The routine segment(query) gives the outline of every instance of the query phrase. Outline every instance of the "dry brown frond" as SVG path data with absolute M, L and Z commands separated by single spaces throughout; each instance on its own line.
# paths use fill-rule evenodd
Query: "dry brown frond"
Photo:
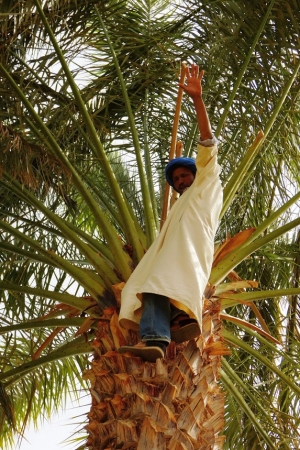
M 59 194 L 63 196 L 63 192 L 60 180 L 69 181 L 71 176 L 67 168 L 43 147 L 29 141 L 24 134 L 16 132 L 6 125 L 0 122 L 0 176 L 4 171 L 17 180 L 25 187 L 32 190 L 40 190 L 41 186 L 46 194 L 50 188 L 54 188 Z

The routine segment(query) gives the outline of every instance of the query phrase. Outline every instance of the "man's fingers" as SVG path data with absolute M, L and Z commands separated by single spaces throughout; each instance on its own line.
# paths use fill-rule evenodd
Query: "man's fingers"
M 194 77 L 198 77 L 199 70 L 199 66 L 194 64 L 193 65 L 193 75 Z
M 188 78 L 193 77 L 198 78 L 198 75 L 201 80 L 205 71 L 202 70 L 199 75 L 199 66 L 195 64 L 192 64 L 191 67 L 186 67 L 186 75 Z
M 199 78 L 200 82 L 202 79 L 204 74 L 204 70 L 201 70 L 199 74 L 199 66 L 195 64 L 192 64 L 191 67 L 185 67 L 185 71 L 187 80 L 191 78 Z M 183 84 L 179 84 L 180 87 L 184 88 L 184 86 Z

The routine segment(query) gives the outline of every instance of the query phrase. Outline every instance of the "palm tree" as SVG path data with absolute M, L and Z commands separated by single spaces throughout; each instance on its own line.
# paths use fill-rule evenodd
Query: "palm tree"
M 297 449 L 299 438 L 299 360 L 298 356 L 299 314 L 297 299 L 299 292 L 299 50 L 299 9 L 296 2 L 214 2 L 178 1 L 176 7 L 165 1 L 153 1 L 69 2 L 57 1 L 50 5 L 36 1 L 24 3 L 12 1 L 1 4 L 1 193 L 1 362 L 0 389 L 1 439 L 3 445 L 13 444 L 13 429 L 22 434 L 28 421 L 36 421 L 41 412 L 49 416 L 83 377 L 89 380 L 93 400 L 87 428 L 89 448 L 183 449 L 190 448 Z M 224 204 L 216 245 L 215 259 L 206 293 L 202 339 L 180 346 L 170 345 L 167 359 L 151 364 L 116 354 L 115 350 L 123 340 L 134 343 L 139 336 L 119 329 L 117 319 L 120 289 L 158 232 L 164 187 L 163 168 L 168 159 L 181 61 L 193 61 L 205 69 L 205 94 L 213 127 L 221 139 L 220 162 L 223 168 Z M 184 142 L 184 154 L 192 155 L 198 134 L 189 102 L 184 97 L 177 138 Z

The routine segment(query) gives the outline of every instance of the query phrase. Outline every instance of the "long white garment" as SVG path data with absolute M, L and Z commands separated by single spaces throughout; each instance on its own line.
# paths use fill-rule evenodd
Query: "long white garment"
M 214 247 L 214 238 L 218 223 L 223 198 L 221 185 L 219 177 L 220 168 L 217 162 L 217 145 L 208 147 L 198 144 L 198 154 L 196 160 L 197 171 L 194 182 L 180 197 L 171 209 L 160 233 L 134 271 L 127 282 L 122 292 L 119 320 L 122 327 L 129 329 L 138 330 L 141 313 L 141 305 L 142 293 L 147 292 L 167 296 L 175 306 L 185 311 L 192 317 L 197 320 L 201 329 L 202 321 L 202 298 L 211 270 Z

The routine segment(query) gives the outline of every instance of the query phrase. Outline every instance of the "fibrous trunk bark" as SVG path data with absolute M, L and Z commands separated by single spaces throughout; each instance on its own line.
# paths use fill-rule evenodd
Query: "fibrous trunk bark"
M 124 339 L 118 326 L 116 313 L 100 322 L 95 343 L 95 354 L 91 369 L 86 372 L 85 377 L 91 381 L 92 406 L 89 416 L 87 449 L 96 450 L 105 449 L 170 450 L 218 450 L 223 448 L 224 438 L 221 434 L 224 424 L 224 396 L 218 383 L 221 356 L 229 353 L 222 341 L 220 334 L 221 326 L 219 302 L 205 300 L 204 307 L 202 335 L 197 339 L 181 345 L 169 344 L 166 359 L 158 359 L 155 364 L 146 362 L 129 354 L 121 355 L 117 353 L 116 349 Z M 126 339 L 127 343 L 134 344 L 138 336 L 128 332 Z

